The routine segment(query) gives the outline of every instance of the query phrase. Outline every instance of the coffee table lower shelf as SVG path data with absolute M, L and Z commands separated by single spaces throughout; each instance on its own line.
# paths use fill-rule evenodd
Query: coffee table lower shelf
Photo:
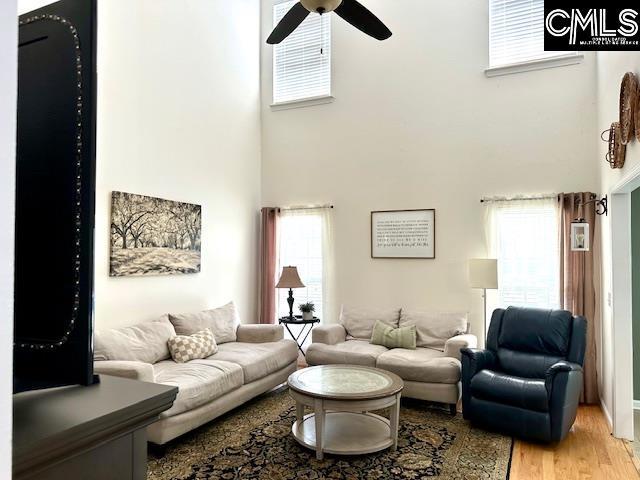
M 341 455 L 360 455 L 379 451 L 392 446 L 394 441 L 391 435 L 390 423 L 388 419 L 372 413 L 332 412 L 326 412 L 324 416 L 324 437 L 322 443 L 322 452 Z M 292 427 L 292 433 L 295 439 L 302 445 L 308 448 L 316 450 L 316 438 L 315 413 L 304 415 L 302 422 L 296 421 Z

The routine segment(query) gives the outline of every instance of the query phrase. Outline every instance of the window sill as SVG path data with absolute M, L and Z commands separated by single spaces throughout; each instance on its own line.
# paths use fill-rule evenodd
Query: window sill
M 485 73 L 487 77 L 493 77 L 512 74 L 545 69 L 578 64 L 582 62 L 584 58 L 584 54 L 570 54 L 560 56 L 518 63 L 495 67 L 486 68 Z
M 319 105 L 332 103 L 335 99 L 332 95 L 325 95 L 327 96 L 322 96 L 303 99 L 284 102 L 275 103 L 271 105 L 272 111 L 276 111 L 292 109 L 301 108 Z

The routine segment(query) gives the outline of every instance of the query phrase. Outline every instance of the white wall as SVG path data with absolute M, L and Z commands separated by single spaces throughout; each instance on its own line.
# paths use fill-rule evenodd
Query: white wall
M 620 83 L 624 74 L 628 71 L 634 72 L 640 76 L 640 53 L 611 52 L 597 54 L 598 126 L 598 134 L 609 127 L 612 122 L 618 120 Z M 603 349 L 602 362 L 602 384 L 601 393 L 605 406 L 610 414 L 613 414 L 613 368 L 612 313 L 611 306 L 608 302 L 608 296 L 612 294 L 611 281 L 611 270 L 612 266 L 610 225 L 608 217 L 602 217 L 602 248 L 603 252 L 602 273 L 602 294 L 603 298 L 602 327 L 602 345 Z M 625 165 L 623 169 L 612 170 L 604 159 L 608 147 L 604 142 L 599 142 L 597 162 L 599 170 L 601 190 L 604 194 L 609 193 L 613 187 L 627 179 L 632 171 L 637 171 L 640 166 L 640 145 L 637 141 L 628 145 Z
M 98 112 L 97 190 L 95 276 L 96 325 L 98 329 L 134 323 L 168 312 L 194 311 L 236 300 L 244 322 L 256 321 L 258 212 L 260 204 L 259 26 L 259 0 L 136 0 L 99 1 Z M 203 208 L 202 253 L 202 274 L 170 277 L 109 278 L 110 193 L 117 190 L 200 204 Z
M 284 111 L 271 111 L 271 47 L 263 45 L 263 205 L 282 205 L 331 202 L 335 205 L 336 285 L 338 303 L 416 306 L 435 309 L 466 309 L 472 311 L 472 330 L 479 333 L 482 320 L 481 294 L 467 287 L 466 260 L 485 255 L 481 196 L 597 190 L 595 118 L 595 58 L 589 53 L 580 65 L 486 79 L 488 24 L 487 2 L 472 0 L 445 2 L 367 0 L 367 5 L 389 25 L 395 36 L 380 44 L 333 16 L 334 104 Z M 369 246 L 370 210 L 437 208 L 437 260 L 371 260 Z M 263 40 L 271 29 L 271 0 L 263 0 Z
M 17 79 L 17 10 L 16 0 L 3 0 L 0 4 L 0 219 L 0 361 L 0 373 L 0 478 L 11 478 L 12 400 L 13 288 L 14 197 L 15 193 L 15 131 Z
M 195 311 L 235 300 L 244 322 L 256 321 L 258 210 L 260 205 L 259 20 L 260 0 L 189 0 L 178 2 L 167 0 L 109 0 L 98 2 L 98 117 L 95 282 L 96 327 L 100 329 L 136 323 L 170 311 Z M 109 277 L 109 235 L 110 193 L 117 190 L 200 204 L 203 208 L 202 273 L 195 275 L 114 279 Z M 20 0 L 19 11 L 23 13 L 50 4 L 52 0 Z

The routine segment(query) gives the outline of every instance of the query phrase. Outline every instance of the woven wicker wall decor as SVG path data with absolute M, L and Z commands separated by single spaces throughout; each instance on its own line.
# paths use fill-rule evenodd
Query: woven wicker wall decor
M 634 117 L 635 135 L 637 140 L 640 141 L 640 85 L 639 83 L 638 88 L 636 95 L 636 102 L 634 108 L 635 108 Z
M 601 135 L 602 140 L 608 143 L 608 150 L 605 158 L 613 169 L 623 168 L 625 162 L 626 152 L 626 145 L 620 141 L 620 132 L 621 130 L 619 122 L 612 122 L 610 129 L 603 131 Z
M 620 135 L 620 142 L 625 146 L 634 139 L 636 133 L 635 126 L 635 114 L 637 105 L 638 87 L 638 81 L 636 75 L 631 72 L 627 72 L 623 77 L 620 89 L 620 108 L 619 113 Z M 637 122 L 640 123 L 640 118 Z

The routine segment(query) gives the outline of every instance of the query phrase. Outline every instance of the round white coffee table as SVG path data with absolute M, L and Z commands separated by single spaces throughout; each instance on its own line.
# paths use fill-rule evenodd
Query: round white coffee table
M 297 404 L 296 413 L 296 420 L 292 428 L 292 434 L 301 445 L 316 450 L 316 457 L 322 460 L 324 452 L 345 455 L 358 455 L 379 451 L 389 447 L 395 450 L 397 445 L 399 414 L 401 393 L 404 386 L 402 379 L 395 374 L 371 367 L 340 365 L 323 365 L 300 370 L 292 374 L 288 380 L 290 394 Z M 368 412 L 391 407 L 390 419 Z M 304 416 L 304 406 L 312 407 L 313 413 Z

